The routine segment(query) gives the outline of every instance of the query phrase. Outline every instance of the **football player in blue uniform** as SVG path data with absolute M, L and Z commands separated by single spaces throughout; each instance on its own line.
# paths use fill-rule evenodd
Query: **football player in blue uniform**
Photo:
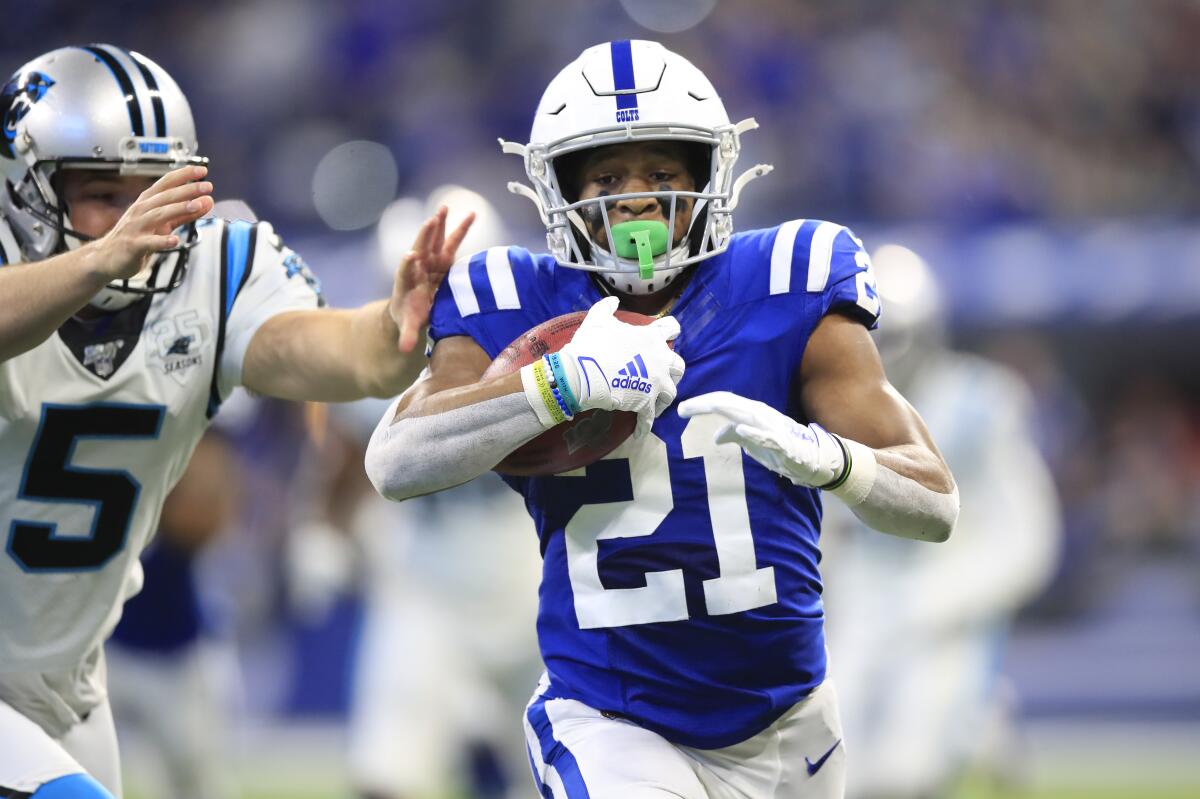
M 57 49 L 26 64 L 0 90 L 0 461 L 0 715 L 0 797 L 71 799 L 120 796 L 117 748 L 106 692 L 103 644 L 121 617 L 122 605 L 143 585 L 139 555 L 154 534 L 162 505 L 219 406 L 238 385 L 279 398 L 333 401 L 392 395 L 407 385 L 418 359 L 406 356 L 427 316 L 433 293 L 471 219 L 447 234 L 444 209 L 428 221 L 398 272 L 392 298 L 345 310 L 323 309 L 317 281 L 298 255 L 282 244 L 269 225 L 203 218 L 213 206 L 188 101 L 168 74 L 146 57 L 108 44 Z
M 617 41 L 588 49 L 553 80 L 540 100 L 528 145 L 504 143 L 504 151 L 521 155 L 533 187 L 514 187 L 535 201 L 547 229 L 550 254 L 495 247 L 455 265 L 434 302 L 430 370 L 382 418 L 367 453 L 367 471 L 380 493 L 396 500 L 456 485 L 480 474 L 539 433 L 587 409 L 632 411 L 639 417 L 635 434 L 601 461 L 575 471 L 544 477 L 506 478 L 523 496 L 538 531 L 543 562 L 538 631 L 546 673 L 528 708 L 525 725 L 534 778 L 544 797 L 837 797 L 844 791 L 845 751 L 825 655 L 818 541 L 823 493 L 834 494 L 874 529 L 935 542 L 949 537 L 959 508 L 955 483 L 919 416 L 888 383 L 868 332 L 881 312 L 868 257 L 857 237 L 839 224 L 801 218 L 766 230 L 733 233 L 732 214 L 744 184 L 770 169 L 762 164 L 734 177 L 741 135 L 756 126 L 752 119 L 732 125 L 712 84 L 691 63 L 651 41 Z M 512 375 L 480 382 L 486 367 L 512 339 L 545 320 L 580 309 L 589 314 L 566 346 Z M 660 318 L 644 327 L 622 323 L 613 317 L 617 306 Z

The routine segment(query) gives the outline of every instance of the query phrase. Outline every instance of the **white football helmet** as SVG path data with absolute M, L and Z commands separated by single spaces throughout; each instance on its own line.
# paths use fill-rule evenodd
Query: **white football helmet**
M 189 105 L 175 81 L 158 65 L 141 55 L 109 45 L 58 48 L 31 61 L 18 70 L 0 92 L 0 170 L 6 182 L 0 189 L 0 210 L 15 232 L 27 260 L 41 260 L 66 249 L 76 248 L 91 238 L 69 228 L 67 212 L 58 195 L 60 170 L 68 169 L 112 170 L 121 175 L 159 176 L 187 164 L 205 164 L 208 160 L 198 156 L 194 122 Z M 143 295 L 171 290 L 182 282 L 188 248 L 194 240 L 194 227 L 180 237 L 186 244 L 155 259 L 147 269 L 130 279 L 110 283 L 90 304 L 110 311 L 126 306 Z M 163 267 L 169 258 L 175 261 L 168 278 Z
M 887 311 L 887 322 L 875 332 L 877 346 L 888 376 L 902 391 L 910 387 L 923 365 L 935 358 L 947 345 L 947 313 L 936 275 L 925 260 L 909 248 L 895 244 L 883 244 L 872 254 L 871 259 L 880 299 Z
M 752 118 L 732 125 L 721 100 L 709 80 L 690 62 L 653 41 L 625 40 L 590 47 L 550 82 L 537 108 L 528 145 L 500 141 L 503 152 L 522 156 L 531 186 L 510 182 L 509 190 L 533 200 L 546 227 L 549 250 L 562 265 L 601 273 L 608 284 L 627 293 L 648 294 L 661 289 L 687 266 L 725 251 L 733 231 L 732 214 L 744 184 L 771 171 L 771 165 L 757 164 L 734 179 L 733 169 L 740 151 L 740 134 L 758 126 Z M 626 141 L 665 140 L 694 143 L 708 149 L 706 179 L 697 181 L 697 191 L 637 192 L 583 200 L 564 197 L 562 177 L 555 172 L 556 160 L 569 153 Z M 672 232 L 679 198 L 689 198 L 695 203 L 690 229 L 677 246 L 669 241 L 638 257 L 614 235 L 606 204 L 640 196 L 669 201 L 667 230 Z M 617 252 L 606 251 L 591 237 L 584 222 L 585 207 L 593 203 Z

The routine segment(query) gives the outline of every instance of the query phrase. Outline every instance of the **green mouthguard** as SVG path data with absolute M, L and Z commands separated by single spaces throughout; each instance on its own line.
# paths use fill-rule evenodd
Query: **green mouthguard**
M 653 258 L 667 251 L 668 233 L 666 224 L 660 221 L 644 220 L 635 220 L 620 223 L 612 226 L 616 254 L 623 258 L 637 259 L 639 266 L 639 277 L 644 280 L 649 280 L 653 274 Z

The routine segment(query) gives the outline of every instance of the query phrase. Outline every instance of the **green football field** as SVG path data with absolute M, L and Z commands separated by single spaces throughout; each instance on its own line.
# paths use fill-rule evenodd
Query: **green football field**
M 1086 775 L 1081 775 L 1078 785 L 1072 785 L 1068 782 L 1029 790 L 1011 789 L 1006 790 L 980 784 L 970 785 L 947 799 L 1196 799 L 1200 794 L 1200 780 L 1192 785 L 1179 785 L 1155 787 L 1137 785 L 1099 786 L 1088 780 Z M 301 786 L 293 784 L 286 776 L 280 775 L 280 786 L 275 791 L 262 784 L 237 795 L 241 799 L 353 799 L 352 794 L 333 785 L 312 786 L 307 791 Z M 131 790 L 126 792 L 127 799 L 152 799 L 148 795 Z M 458 795 L 447 794 L 426 799 L 467 799 Z M 270 781 L 270 775 L 258 775 L 255 781 Z M 536 799 L 532 788 L 529 793 L 530 799 Z
M 994 778 L 974 778 L 946 799 L 1196 799 L 1200 793 L 1200 724 L 1107 725 L 1092 723 L 1077 725 L 1041 725 L 1027 729 L 1025 746 L 1012 755 L 1010 783 L 998 785 Z M 265 727 L 241 736 L 227 775 L 238 799 L 354 799 L 347 772 L 344 731 L 334 725 Z M 147 789 L 146 778 L 160 765 L 151 751 L 131 740 L 124 747 L 126 799 L 158 799 L 161 792 Z M 450 792 L 418 799 L 468 799 Z M 536 799 L 531 784 L 527 796 Z M 515 778 L 526 780 L 524 771 Z
M 1158 788 L 1137 788 L 1127 787 L 1105 788 L 1082 786 L 1075 788 L 1064 786 L 1051 787 L 1031 792 L 996 792 L 989 789 L 971 788 L 954 795 L 953 799 L 1194 799 L 1200 796 L 1200 782 L 1192 787 Z M 291 791 L 242 793 L 239 799 L 350 799 L 350 794 L 326 791 L 314 791 L 307 793 L 290 789 Z M 126 792 L 126 799 L 150 799 L 148 795 Z M 464 799 L 455 795 L 446 794 L 442 797 L 432 797 L 429 799 Z M 529 799 L 535 799 L 534 791 L 530 788 Z

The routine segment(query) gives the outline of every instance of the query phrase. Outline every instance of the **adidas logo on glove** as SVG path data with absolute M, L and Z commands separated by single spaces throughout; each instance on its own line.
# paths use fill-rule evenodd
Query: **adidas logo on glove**
M 617 373 L 622 377 L 614 377 L 611 382 L 611 387 L 615 389 L 627 389 L 649 394 L 652 388 L 652 383 L 643 379 L 648 377 L 646 366 L 640 354 Z

